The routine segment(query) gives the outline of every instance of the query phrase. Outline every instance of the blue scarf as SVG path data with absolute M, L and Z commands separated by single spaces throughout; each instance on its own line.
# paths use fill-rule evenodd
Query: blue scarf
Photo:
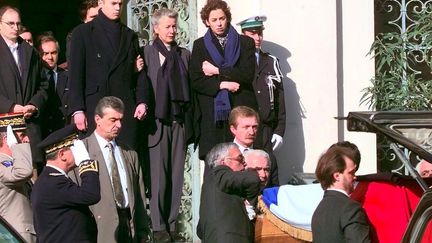
M 205 46 L 211 57 L 214 63 L 220 68 L 226 68 L 233 67 L 239 59 L 240 55 L 240 48 L 239 35 L 232 25 L 229 25 L 227 43 L 225 44 L 223 57 L 215 45 L 213 39 L 217 38 L 211 33 L 211 29 L 209 29 L 204 36 L 204 42 Z M 223 121 L 227 120 L 229 116 L 231 109 L 228 90 L 223 89 L 219 91 L 214 100 L 214 122 Z

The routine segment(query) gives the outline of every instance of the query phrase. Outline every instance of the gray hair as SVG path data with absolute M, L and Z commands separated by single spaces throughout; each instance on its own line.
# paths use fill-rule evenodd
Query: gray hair
M 270 156 L 269 155 L 266 151 L 257 149 L 248 149 L 243 152 L 243 155 L 246 163 L 247 165 L 248 158 L 249 156 L 253 156 L 253 155 L 265 158 L 267 161 L 268 166 L 272 165 L 271 164 Z
M 159 24 L 160 19 L 164 16 L 166 16 L 170 18 L 174 18 L 177 19 L 178 15 L 179 14 L 175 11 L 170 9 L 164 8 L 163 8 L 154 12 L 151 19 L 151 23 L 153 27 Z
M 116 111 L 122 113 L 124 113 L 124 104 L 121 99 L 118 98 L 113 96 L 105 96 L 107 97 L 103 97 L 98 103 L 95 109 L 95 115 L 99 115 L 97 116 L 102 117 L 104 116 L 104 110 L 107 108 L 111 108 Z
M 210 168 L 214 168 L 220 165 L 223 160 L 229 156 L 229 149 L 234 148 L 238 148 L 238 147 L 235 143 L 231 142 L 226 142 L 228 143 L 220 143 L 214 146 L 207 155 L 205 161 L 209 166 Z

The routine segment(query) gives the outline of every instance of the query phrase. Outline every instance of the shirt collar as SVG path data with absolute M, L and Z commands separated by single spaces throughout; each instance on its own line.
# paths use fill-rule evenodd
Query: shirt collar
M 54 165 L 50 164 L 46 164 L 47 167 L 50 167 L 58 171 L 65 176 L 68 177 L 68 175 L 64 172 L 66 171 L 64 171 L 58 167 Z
M 115 140 L 109 141 L 108 141 L 101 136 L 95 131 L 94 133 L 99 145 L 100 145 L 101 148 L 105 148 L 109 142 L 110 143 L 113 145 L 114 149 L 115 148 L 117 144 L 116 144 Z
M 333 191 L 337 191 L 342 193 L 348 197 L 349 197 L 348 193 L 346 191 L 339 189 L 333 188 L 329 188 L 327 190 L 331 191 L 329 190 Z
M 234 137 L 234 141 L 233 142 L 238 145 L 240 151 L 243 155 L 244 150 L 248 149 L 252 149 L 252 145 L 251 147 L 246 147 L 242 146 Z
M 48 76 L 48 74 L 50 70 L 50 69 L 44 67 L 45 72 Z M 52 70 L 54 73 L 57 73 L 57 64 Z

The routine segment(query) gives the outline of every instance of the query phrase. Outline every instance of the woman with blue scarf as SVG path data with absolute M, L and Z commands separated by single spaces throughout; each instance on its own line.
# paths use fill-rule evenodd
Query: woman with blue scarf
M 228 123 L 228 117 L 232 108 L 242 105 L 257 109 L 257 105 L 252 85 L 255 69 L 255 48 L 253 40 L 247 36 L 239 35 L 230 23 L 231 21 L 231 12 L 226 2 L 221 0 L 208 0 L 207 4 L 203 7 L 200 13 L 202 21 L 208 28 L 206 34 L 194 42 L 189 71 L 192 88 L 196 92 L 197 100 L 196 114 L 200 114 L 195 117 L 199 127 L 199 156 L 202 160 L 212 147 L 218 143 L 232 141 L 233 137 L 230 133 Z

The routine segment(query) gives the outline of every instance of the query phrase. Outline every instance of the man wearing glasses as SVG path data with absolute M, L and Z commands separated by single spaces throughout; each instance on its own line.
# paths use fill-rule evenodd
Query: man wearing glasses
M 41 133 L 39 125 L 38 111 L 43 108 L 46 102 L 47 96 L 46 90 L 47 86 L 47 81 L 41 77 L 41 71 L 42 65 L 38 53 L 26 42 L 19 36 L 21 25 L 19 10 L 9 6 L 0 7 L 0 57 L 1 61 L 0 70 L 0 113 L 7 113 L 11 112 L 18 113 L 23 113 L 26 120 L 28 134 L 32 150 L 33 163 L 43 163 L 42 151 L 37 148 L 36 144 L 40 142 L 41 137 Z
M 210 168 L 209 174 L 205 176 L 201 191 L 200 218 L 197 228 L 197 235 L 205 242 L 253 242 L 253 232 L 254 228 L 245 210 L 244 200 L 252 200 L 257 196 L 260 190 L 260 180 L 256 171 L 249 170 L 245 172 L 245 163 L 244 158 L 236 144 L 232 143 L 221 143 L 212 148 L 206 157 L 206 162 Z

